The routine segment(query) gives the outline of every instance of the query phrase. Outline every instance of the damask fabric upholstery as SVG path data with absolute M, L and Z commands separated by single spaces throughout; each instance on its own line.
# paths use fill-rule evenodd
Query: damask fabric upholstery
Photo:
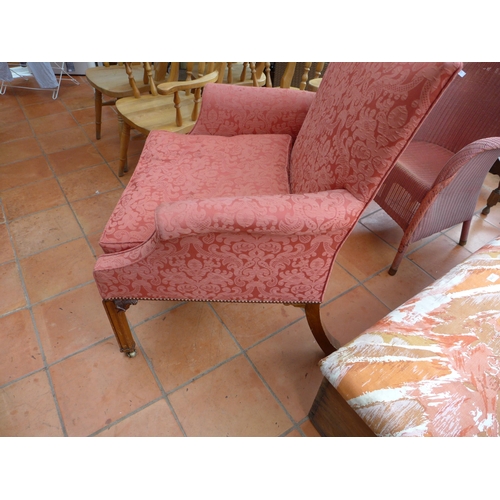
M 266 88 L 264 93 L 262 88 L 207 85 L 204 91 L 201 114 L 191 134 L 196 135 L 206 135 L 231 136 L 245 134 L 288 134 L 295 139 L 302 125 L 309 108 L 315 97 L 314 93 L 306 92 L 297 92 L 291 89 L 280 89 Z
M 106 254 L 133 248 L 151 237 L 155 229 L 154 217 L 156 208 L 162 204 L 184 200 L 212 198 L 227 196 L 255 196 L 289 193 L 288 176 L 288 163 L 292 141 L 290 136 L 278 134 L 270 135 L 247 135 L 232 137 L 182 135 L 165 131 L 152 131 L 145 146 L 135 172 L 111 216 L 99 242 Z
M 378 436 L 496 436 L 500 434 L 498 406 L 500 399 L 500 238 L 497 238 L 437 281 L 388 315 L 361 335 L 323 360 L 321 364 L 321 372 Z
M 449 78 L 449 71 L 440 73 L 440 67 L 423 63 L 375 63 L 369 64 L 357 63 L 347 67 L 339 64 L 330 64 L 312 105 L 295 143 L 291 160 L 291 192 L 315 192 L 333 189 L 346 189 L 361 200 L 369 201 L 379 184 L 384 178 L 427 112 L 429 103 L 434 101 L 441 93 L 444 84 Z
M 321 302 L 336 254 L 385 176 L 435 100 L 461 66 L 457 63 L 403 63 L 381 64 L 342 63 L 329 65 L 318 94 L 285 89 L 206 85 L 199 122 L 189 135 L 183 136 L 156 131 L 150 134 L 136 170 L 105 230 L 101 243 L 107 254 L 100 256 L 95 266 L 94 275 L 102 298 L 160 298 L 164 299 L 285 302 Z M 289 160 L 289 149 L 295 136 L 296 140 Z

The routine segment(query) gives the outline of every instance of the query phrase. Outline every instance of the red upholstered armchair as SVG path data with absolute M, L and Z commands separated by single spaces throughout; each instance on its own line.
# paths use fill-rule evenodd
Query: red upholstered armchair
M 465 245 L 480 190 L 488 171 L 500 155 L 500 63 L 464 63 L 463 68 L 465 75 L 454 80 L 422 125 L 415 137 L 404 152 L 376 195 L 375 200 L 404 231 L 396 256 L 389 271 L 390 276 L 395 274 L 409 245 L 414 242 L 463 222 L 459 244 Z
M 461 67 L 459 63 L 341 63 L 329 65 L 318 93 L 300 92 L 291 89 L 206 85 L 199 121 L 189 135 L 183 135 L 161 131 L 151 131 L 137 167 L 103 232 L 100 243 L 105 253 L 98 258 L 93 275 L 121 350 L 131 356 L 135 355 L 135 343 L 124 313 L 130 305 L 141 299 L 288 303 L 304 305 L 309 324 L 317 341 L 326 354 L 332 352 L 337 345 L 323 330 L 319 314 L 322 300 L 337 252 L 434 103 Z

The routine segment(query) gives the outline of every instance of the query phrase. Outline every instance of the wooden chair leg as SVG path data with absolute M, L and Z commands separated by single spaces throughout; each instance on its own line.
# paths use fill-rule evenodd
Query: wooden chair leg
M 120 177 L 124 175 L 124 172 L 128 171 L 127 155 L 130 137 L 130 131 L 131 129 L 129 125 L 121 120 L 120 148 L 119 169 L 119 175 Z M 119 121 L 120 121 L 120 116 Z
M 101 137 L 101 132 L 102 110 L 102 93 L 94 88 L 95 113 L 96 138 L 98 141 Z
M 309 413 L 309 417 L 311 422 L 321 435 L 327 437 L 375 437 L 376 435 L 342 397 L 329 381 L 325 378 L 322 383 Z
M 315 339 L 326 355 L 328 355 L 337 350 L 340 346 L 339 342 L 335 339 L 330 340 L 322 323 L 320 315 L 320 303 L 310 303 L 304 305 L 305 312 L 307 321 Z
M 487 200 L 487 204 L 484 208 L 481 213 L 485 215 L 489 214 L 491 207 L 495 206 L 500 200 L 500 182 L 498 187 L 499 188 L 497 188 L 491 192 Z
M 133 357 L 136 355 L 135 344 L 125 313 L 130 306 L 137 303 L 137 300 L 103 300 L 103 304 L 116 338 L 120 346 L 120 351 L 125 352 L 128 357 Z

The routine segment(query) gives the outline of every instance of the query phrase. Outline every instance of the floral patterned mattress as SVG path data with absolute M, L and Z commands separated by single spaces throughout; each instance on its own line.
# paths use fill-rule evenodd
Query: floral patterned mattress
M 324 375 L 378 436 L 499 436 L 500 352 L 500 237 L 479 250 L 464 262 L 402 305 L 348 344 L 321 361 L 321 370 Z

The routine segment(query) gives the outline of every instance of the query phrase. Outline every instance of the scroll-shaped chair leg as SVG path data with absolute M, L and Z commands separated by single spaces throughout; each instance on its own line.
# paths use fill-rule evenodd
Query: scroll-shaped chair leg
M 338 349 L 341 345 L 334 339 L 330 340 L 322 323 L 320 315 L 320 304 L 316 303 L 310 303 L 304 305 L 306 317 L 307 321 L 315 339 L 326 355 L 330 354 Z
M 491 207 L 495 206 L 500 200 L 500 183 L 499 186 L 491 192 L 487 200 L 487 204 L 483 209 L 481 213 L 485 215 L 489 214 Z
M 130 306 L 137 303 L 137 300 L 103 300 L 103 304 L 116 338 L 120 346 L 120 351 L 125 352 L 128 357 L 133 357 L 136 355 L 135 344 L 125 313 Z

